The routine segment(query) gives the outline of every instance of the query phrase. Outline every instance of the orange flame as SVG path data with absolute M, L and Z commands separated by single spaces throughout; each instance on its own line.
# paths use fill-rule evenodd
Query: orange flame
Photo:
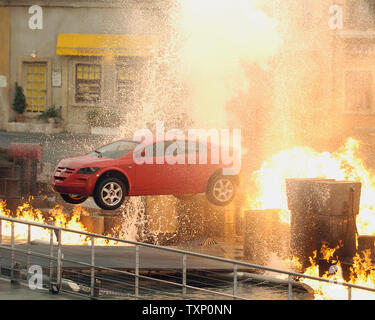
M 362 183 L 361 197 L 360 202 L 360 210 L 357 220 L 357 226 L 359 234 L 375 235 L 375 177 L 357 155 L 360 146 L 360 142 L 350 137 L 346 142 L 344 146 L 334 153 L 324 152 L 320 153 L 306 147 L 297 147 L 286 151 L 282 151 L 263 163 L 262 167 L 252 175 L 251 180 L 255 182 L 257 193 L 248 196 L 247 201 L 247 206 L 254 210 L 275 209 L 281 209 L 281 219 L 286 223 L 290 223 L 290 214 L 288 210 L 287 203 L 285 180 L 289 178 L 322 178 L 340 180 L 348 180 Z
M 359 234 L 375 235 L 375 177 L 366 166 L 358 154 L 360 142 L 350 137 L 344 145 L 334 153 L 324 152 L 320 153 L 306 147 L 298 147 L 278 153 L 264 163 L 260 169 L 252 175 L 252 179 L 255 183 L 257 192 L 247 197 L 247 206 L 254 210 L 260 210 L 280 208 L 280 219 L 285 223 L 290 223 L 290 212 L 288 212 L 285 180 L 289 178 L 321 178 L 353 181 L 362 183 L 359 215 L 356 222 Z M 340 261 L 336 261 L 334 254 L 339 247 L 330 248 L 324 243 L 320 251 L 324 259 L 336 264 L 338 272 L 331 274 L 327 272 L 322 276 L 333 281 L 329 283 L 324 283 L 304 278 L 302 281 L 314 289 L 316 299 L 348 299 L 348 291 L 346 287 L 335 284 L 334 282 L 344 282 Z M 350 283 L 375 288 L 375 276 L 368 253 L 364 252 L 362 257 L 357 254 L 353 259 L 353 265 L 350 269 Z M 305 270 L 304 274 L 312 276 L 319 277 L 319 268 L 316 262 L 317 254 L 315 251 L 313 257 L 310 257 L 311 266 Z M 352 289 L 351 295 L 353 299 L 375 299 L 375 293 L 356 289 Z M 288 262 L 295 267 L 300 266 L 299 260 L 294 257 Z
M 347 287 L 337 284 L 345 282 L 366 287 L 374 288 L 375 284 L 375 275 L 368 252 L 362 252 L 363 258 L 357 253 L 353 259 L 353 265 L 349 268 L 350 272 L 350 281 L 345 281 L 342 272 L 340 261 L 336 261 L 333 259 L 333 255 L 337 248 L 329 248 L 323 245 L 321 251 L 325 260 L 337 265 L 336 272 L 329 273 L 328 271 L 321 277 L 332 281 L 325 283 L 305 278 L 299 280 L 311 287 L 314 291 L 314 298 L 318 300 L 344 300 L 348 299 L 349 293 Z M 356 300 L 375 300 L 375 293 L 359 289 L 351 289 L 351 299 Z M 310 257 L 311 266 L 307 268 L 304 274 L 311 276 L 319 277 L 319 268 L 316 262 L 316 250 L 313 257 Z
M 82 215 L 90 215 L 81 206 L 75 206 L 71 215 L 65 214 L 62 206 L 56 205 L 54 208 L 50 209 L 48 213 L 44 213 L 38 209 L 33 208 L 29 202 L 24 203 L 18 207 L 15 216 L 12 216 L 11 211 L 6 208 L 6 201 L 0 201 L 0 216 L 11 217 L 22 220 L 32 222 L 44 224 L 48 224 L 67 229 L 85 232 L 88 232 L 87 229 L 80 220 Z M 91 238 L 81 234 L 63 231 L 61 235 L 63 245 L 87 245 L 91 244 Z M 31 228 L 31 241 L 50 241 L 50 229 L 33 226 Z M 24 224 L 15 223 L 14 228 L 14 233 L 16 241 L 22 242 L 27 240 L 28 234 L 28 226 Z M 123 245 L 123 243 L 111 240 L 107 240 L 102 238 L 95 238 L 95 245 Z M 2 227 L 2 235 L 6 237 L 11 237 L 11 223 L 3 220 Z M 56 239 L 54 236 L 54 240 L 56 243 Z

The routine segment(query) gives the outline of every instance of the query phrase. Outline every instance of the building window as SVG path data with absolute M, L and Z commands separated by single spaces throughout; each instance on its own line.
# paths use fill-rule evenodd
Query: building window
M 133 103 L 135 99 L 135 90 L 138 78 L 138 74 L 136 65 L 127 64 L 129 65 L 117 65 L 117 101 L 123 103 Z
M 83 103 L 92 104 L 100 102 L 101 94 L 101 66 L 96 64 L 76 64 L 76 76 L 75 83 L 76 81 L 75 102 L 78 103 Z
M 26 112 L 44 112 L 46 105 L 47 81 L 47 63 L 23 63 L 24 79 L 26 80 L 25 89 L 25 93 L 27 105 Z
M 348 16 L 347 25 L 352 28 L 363 30 L 369 29 L 375 27 L 375 0 L 350 0 L 348 4 Z
M 367 113 L 372 112 L 373 99 L 373 95 L 372 74 L 370 71 L 347 71 L 345 74 L 345 95 L 346 99 L 345 103 L 346 111 L 354 113 Z

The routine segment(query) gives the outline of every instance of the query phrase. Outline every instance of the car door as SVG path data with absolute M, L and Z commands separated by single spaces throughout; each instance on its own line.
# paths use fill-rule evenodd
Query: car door
M 181 145 L 183 145 L 185 141 L 167 141 L 164 146 L 165 154 L 164 158 L 165 162 L 162 170 L 163 178 L 165 181 L 165 190 L 164 188 L 166 194 L 175 194 L 182 193 L 186 189 L 186 185 L 188 177 L 188 173 L 186 169 L 186 165 L 185 154 L 182 150 Z
M 167 148 L 174 142 L 168 141 L 161 141 L 153 144 L 145 148 L 150 148 L 148 153 L 141 155 L 142 150 L 137 151 L 134 156 L 139 157 L 143 156 L 150 163 L 136 164 L 135 167 L 136 174 L 135 191 L 136 193 L 144 195 L 172 194 L 181 183 L 177 166 L 179 165 L 173 163 L 173 157 L 178 156 L 176 151 L 172 154 L 166 154 Z M 163 154 L 157 154 L 161 150 Z
M 183 169 L 186 177 L 185 182 L 185 188 L 184 193 L 200 193 L 206 191 L 206 183 L 209 178 L 214 170 L 215 166 L 211 164 L 211 160 L 209 151 L 206 145 L 198 142 L 192 141 L 185 141 L 185 165 Z M 208 161 L 202 161 L 202 158 Z

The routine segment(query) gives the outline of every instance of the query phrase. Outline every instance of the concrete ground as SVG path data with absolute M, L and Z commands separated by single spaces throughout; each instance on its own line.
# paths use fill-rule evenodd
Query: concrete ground
M 1 279 L 0 277 L 0 300 L 81 300 L 78 296 L 62 293 L 56 294 L 52 294 L 47 290 L 38 290 L 40 289 L 33 290 L 29 289 L 26 285 L 20 284 L 11 284 L 10 280 Z

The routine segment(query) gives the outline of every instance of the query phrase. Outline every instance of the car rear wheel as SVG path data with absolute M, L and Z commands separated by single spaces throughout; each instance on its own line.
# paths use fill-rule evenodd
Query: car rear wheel
M 78 204 L 82 203 L 87 200 L 88 196 L 86 195 L 68 194 L 60 194 L 60 195 L 64 201 L 65 201 L 72 204 Z
M 93 196 L 95 203 L 101 208 L 105 210 L 114 210 L 120 207 L 124 200 L 127 193 L 126 188 L 124 184 L 120 179 L 113 177 L 108 177 L 99 182 L 95 189 Z
M 231 176 L 219 175 L 215 175 L 217 176 L 212 177 L 209 182 L 207 188 L 206 195 L 208 200 L 212 203 L 219 206 L 226 206 L 232 201 L 235 196 L 236 192 L 236 187 L 235 179 Z

